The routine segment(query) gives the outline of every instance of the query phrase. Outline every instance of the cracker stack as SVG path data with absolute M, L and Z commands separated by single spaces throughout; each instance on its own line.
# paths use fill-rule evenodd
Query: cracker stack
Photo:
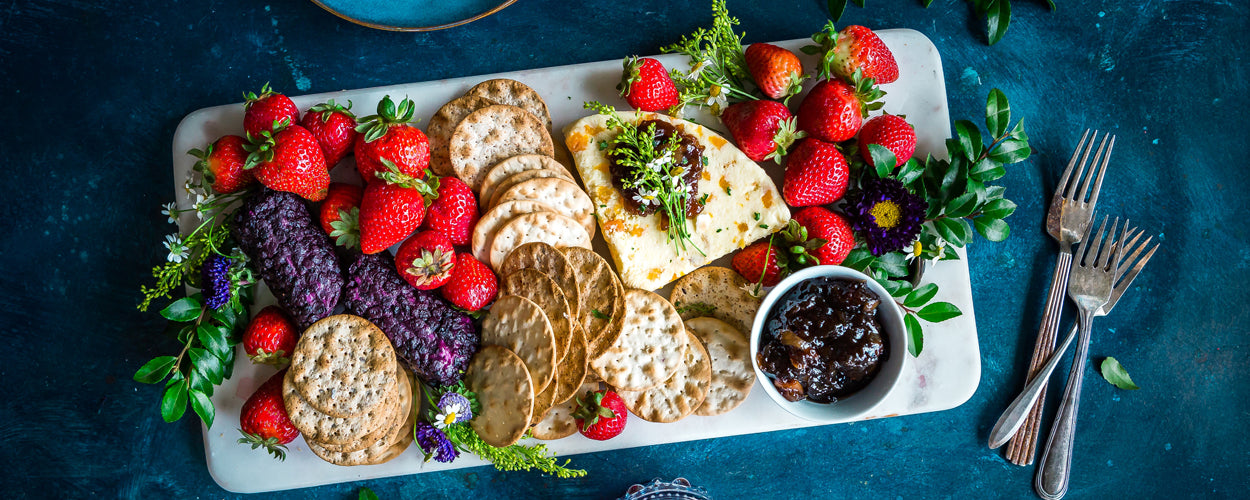
M 311 450 L 322 459 L 337 465 L 372 465 L 386 462 L 402 453 L 412 441 L 412 427 L 420 404 L 413 393 L 417 388 L 408 372 L 397 361 L 392 345 L 380 329 L 363 318 L 351 315 L 334 315 L 316 322 L 303 333 L 292 355 L 291 364 L 283 383 L 284 403 L 292 422 L 300 431 Z

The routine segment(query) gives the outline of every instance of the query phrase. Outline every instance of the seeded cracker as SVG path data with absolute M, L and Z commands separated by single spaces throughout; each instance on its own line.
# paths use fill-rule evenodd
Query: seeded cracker
M 614 343 L 620 332 L 624 314 L 624 288 L 619 279 L 606 260 L 594 251 L 579 247 L 565 247 L 560 250 L 566 256 L 576 275 L 582 307 L 581 322 L 587 338 L 588 348 L 587 359 L 596 359 Z
M 670 423 L 680 420 L 693 412 L 703 401 L 706 396 L 711 376 L 711 365 L 708 354 L 697 340 L 687 333 L 689 340 L 687 350 L 682 364 L 666 382 L 656 387 L 642 391 L 617 391 L 627 407 L 634 414 L 647 421 L 661 423 Z
M 491 105 L 472 112 L 457 125 L 449 144 L 449 153 L 452 167 L 457 177 L 469 184 L 474 191 L 480 191 L 483 178 L 489 168 L 501 161 L 519 154 L 539 154 L 551 156 L 554 150 L 553 142 L 546 128 L 532 114 L 518 107 L 503 105 Z
M 577 220 L 586 230 L 588 235 L 593 238 L 595 231 L 596 223 L 594 206 L 589 196 L 574 182 L 564 179 L 554 177 L 533 179 L 511 186 L 499 196 L 499 202 L 528 199 L 543 202 L 555 208 L 558 213 Z
M 517 174 L 535 171 L 548 172 L 556 176 L 562 177 L 570 180 L 574 180 L 568 169 L 549 156 L 534 154 L 523 154 L 508 158 L 492 166 L 484 176 L 480 194 L 479 203 L 485 203 L 491 199 L 496 189 L 502 182 Z M 496 203 L 491 202 L 488 206 L 492 206 Z
M 551 383 L 556 364 L 556 344 L 550 323 L 538 305 L 526 298 L 513 295 L 503 295 L 495 302 L 483 322 L 481 333 L 483 345 L 497 345 L 511 350 L 523 360 L 530 374 L 535 390 L 542 391 Z
M 404 368 L 397 371 L 400 379 L 399 405 L 392 423 L 378 439 L 365 441 L 361 449 L 346 451 L 337 451 L 333 447 L 313 441 L 308 441 L 309 448 L 322 459 L 333 464 L 344 466 L 380 464 L 390 460 L 402 453 L 412 443 L 412 426 L 420 407 L 419 394 L 413 392 L 412 378 Z
M 494 79 L 482 82 L 467 91 L 465 95 L 476 95 L 503 104 L 515 106 L 524 109 L 539 119 L 545 128 L 550 130 L 552 126 L 552 121 L 547 107 L 541 95 L 530 87 L 519 81 L 508 79 Z
M 292 355 L 290 376 L 294 386 L 312 407 L 332 417 L 353 417 L 377 406 L 395 390 L 396 356 L 389 340 L 382 331 L 364 318 L 344 314 L 327 317 L 313 324 L 302 335 Z
M 555 209 L 541 202 L 529 200 L 518 200 L 497 205 L 482 215 L 474 229 L 471 242 L 473 255 L 481 262 L 489 263 L 490 247 L 499 228 L 516 217 L 529 213 L 544 212 L 554 213 Z
M 477 395 L 482 410 L 470 422 L 471 427 L 487 444 L 497 447 L 509 446 L 520 439 L 528 426 L 534 407 L 534 394 L 529 374 L 522 360 L 509 350 L 498 346 L 484 346 L 474 357 L 470 363 L 464 378 L 467 387 Z
M 642 391 L 662 384 L 678 370 L 685 357 L 688 337 L 679 315 L 668 301 L 654 292 L 629 288 L 624 295 L 625 310 L 621 334 L 603 355 L 591 361 L 591 367 L 606 382 L 619 390 Z
M 390 392 L 388 397 L 383 403 L 360 414 L 347 417 L 334 417 L 321 412 L 311 405 L 297 390 L 292 377 L 292 372 L 288 371 L 284 379 L 283 390 L 283 402 L 292 423 L 308 441 L 347 446 L 359 441 L 382 425 L 392 415 L 399 403 L 397 392 Z
M 715 318 L 702 317 L 686 320 L 687 330 L 703 343 L 711 360 L 712 376 L 707 396 L 702 404 L 696 409 L 695 413 L 702 416 L 711 416 L 725 413 L 737 407 L 748 397 L 756 379 L 750 356 L 749 342 L 746 336 L 728 323 Z
M 557 283 L 563 292 L 568 303 L 572 317 L 576 322 L 582 313 L 582 309 L 578 284 L 574 271 L 564 254 L 554 247 L 546 243 L 540 242 L 530 242 L 517 247 L 506 257 L 500 270 L 500 274 L 507 275 L 523 268 L 534 269 L 545 274 Z
M 480 96 L 464 96 L 452 100 L 440 108 L 431 118 L 427 130 L 430 149 L 430 167 L 437 175 L 446 176 L 454 174 L 450 161 L 449 148 L 450 139 L 457 125 L 472 112 L 487 106 L 499 103 Z
M 500 269 L 504 259 L 513 249 L 528 242 L 541 241 L 557 247 L 568 246 L 577 246 L 590 248 L 591 244 L 590 236 L 579 222 L 566 216 L 549 212 L 536 212 L 519 216 L 504 224 L 496 233 L 491 243 L 489 259 L 492 268 Z

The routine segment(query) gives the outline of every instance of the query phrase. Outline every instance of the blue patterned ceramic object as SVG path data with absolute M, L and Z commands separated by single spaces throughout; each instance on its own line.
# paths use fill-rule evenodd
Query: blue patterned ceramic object
M 694 487 L 685 479 L 679 477 L 670 482 L 664 482 L 657 478 L 646 484 L 635 484 L 628 489 L 625 495 L 617 500 L 712 500 L 709 494 L 703 487 Z
M 354 23 L 373 28 L 394 31 L 430 31 L 454 27 L 477 20 L 495 13 L 512 4 L 517 0 L 467 0 L 450 2 L 438 0 L 311 0 L 316 4 L 339 17 Z

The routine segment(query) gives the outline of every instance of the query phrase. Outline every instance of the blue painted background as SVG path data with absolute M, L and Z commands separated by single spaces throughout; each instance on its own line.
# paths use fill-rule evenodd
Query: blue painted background
M 1247 66 L 1244 37 L 1250 30 L 1250 8 L 1245 1 L 1058 1 L 1053 13 L 1041 2 L 1017 0 L 1011 29 L 1001 44 L 986 46 L 982 26 L 964 2 L 941 1 L 926 10 L 912 0 L 870 0 L 866 9 L 850 7 L 842 23 L 918 29 L 932 39 L 942 53 L 952 117 L 980 120 L 988 89 L 998 86 L 1010 97 L 1014 116 L 1024 117 L 1036 155 L 1002 180 L 1020 207 L 1011 220 L 1014 235 L 1004 244 L 976 243 L 969 248 L 983 366 L 980 388 L 968 403 L 951 411 L 868 422 L 580 456 L 574 462 L 590 471 L 588 479 L 563 480 L 483 468 L 336 485 L 258 498 L 351 498 L 365 484 L 386 498 L 556 497 L 615 498 L 631 483 L 681 475 L 725 498 L 1030 498 L 1033 469 L 1012 466 L 983 444 L 994 420 L 1022 383 L 1021 368 L 1029 356 L 1053 262 L 1054 244 L 1041 232 L 1045 203 L 1083 127 L 1109 129 L 1120 136 L 1099 210 L 1129 216 L 1165 244 L 1113 315 L 1097 322 L 1091 354 L 1118 357 L 1143 390 L 1120 392 L 1089 371 L 1082 408 L 1070 498 L 1244 498 L 1250 482 L 1247 332 L 1248 204 Z M 523 0 L 494 16 L 450 31 L 416 35 L 375 31 L 344 22 L 306 1 L 59 1 L 18 1 L 0 6 L 0 87 L 6 114 L 0 122 L 0 396 L 0 489 L 11 497 L 228 498 L 206 473 L 198 420 L 160 421 L 157 389 L 131 382 L 132 372 L 149 358 L 176 349 L 155 315 L 136 312 L 137 287 L 165 254 L 158 244 L 168 228 L 158 206 L 171 199 L 170 144 L 177 121 L 196 108 L 232 102 L 266 82 L 293 95 L 594 61 L 651 53 L 711 19 L 707 5 L 648 0 L 631 2 Z M 761 3 L 729 1 L 748 42 L 804 38 L 824 25 L 822 0 L 778 0 Z

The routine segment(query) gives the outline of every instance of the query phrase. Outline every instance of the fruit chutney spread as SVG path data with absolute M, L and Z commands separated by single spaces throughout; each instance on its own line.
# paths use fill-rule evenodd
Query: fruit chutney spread
M 666 169 L 668 174 L 676 173 L 681 178 L 673 179 L 686 185 L 685 213 L 688 218 L 693 218 L 702 211 L 703 205 L 699 198 L 698 181 L 704 169 L 703 149 L 694 137 L 679 130 L 673 125 L 661 120 L 645 120 L 637 125 L 638 130 L 645 132 L 654 127 L 652 135 L 654 147 L 657 152 L 665 151 L 671 141 L 677 141 L 677 147 L 671 155 L 664 155 L 660 159 L 648 163 L 646 167 Z M 610 172 L 615 186 L 622 191 L 629 207 L 634 213 L 645 216 L 658 210 L 663 202 L 655 192 L 649 192 L 638 187 L 626 187 L 625 181 L 636 176 L 631 167 L 621 164 L 617 159 L 624 155 L 613 154 L 610 166 Z M 667 227 L 668 220 L 664 220 L 664 226 Z
M 774 385 L 781 395 L 790 401 L 808 400 L 819 403 L 832 403 L 865 387 L 877 373 L 889 354 L 887 339 L 875 314 L 881 300 L 861 281 L 819 277 L 804 281 L 793 287 L 776 303 L 767 316 L 757 360 L 761 369 L 772 377 Z

